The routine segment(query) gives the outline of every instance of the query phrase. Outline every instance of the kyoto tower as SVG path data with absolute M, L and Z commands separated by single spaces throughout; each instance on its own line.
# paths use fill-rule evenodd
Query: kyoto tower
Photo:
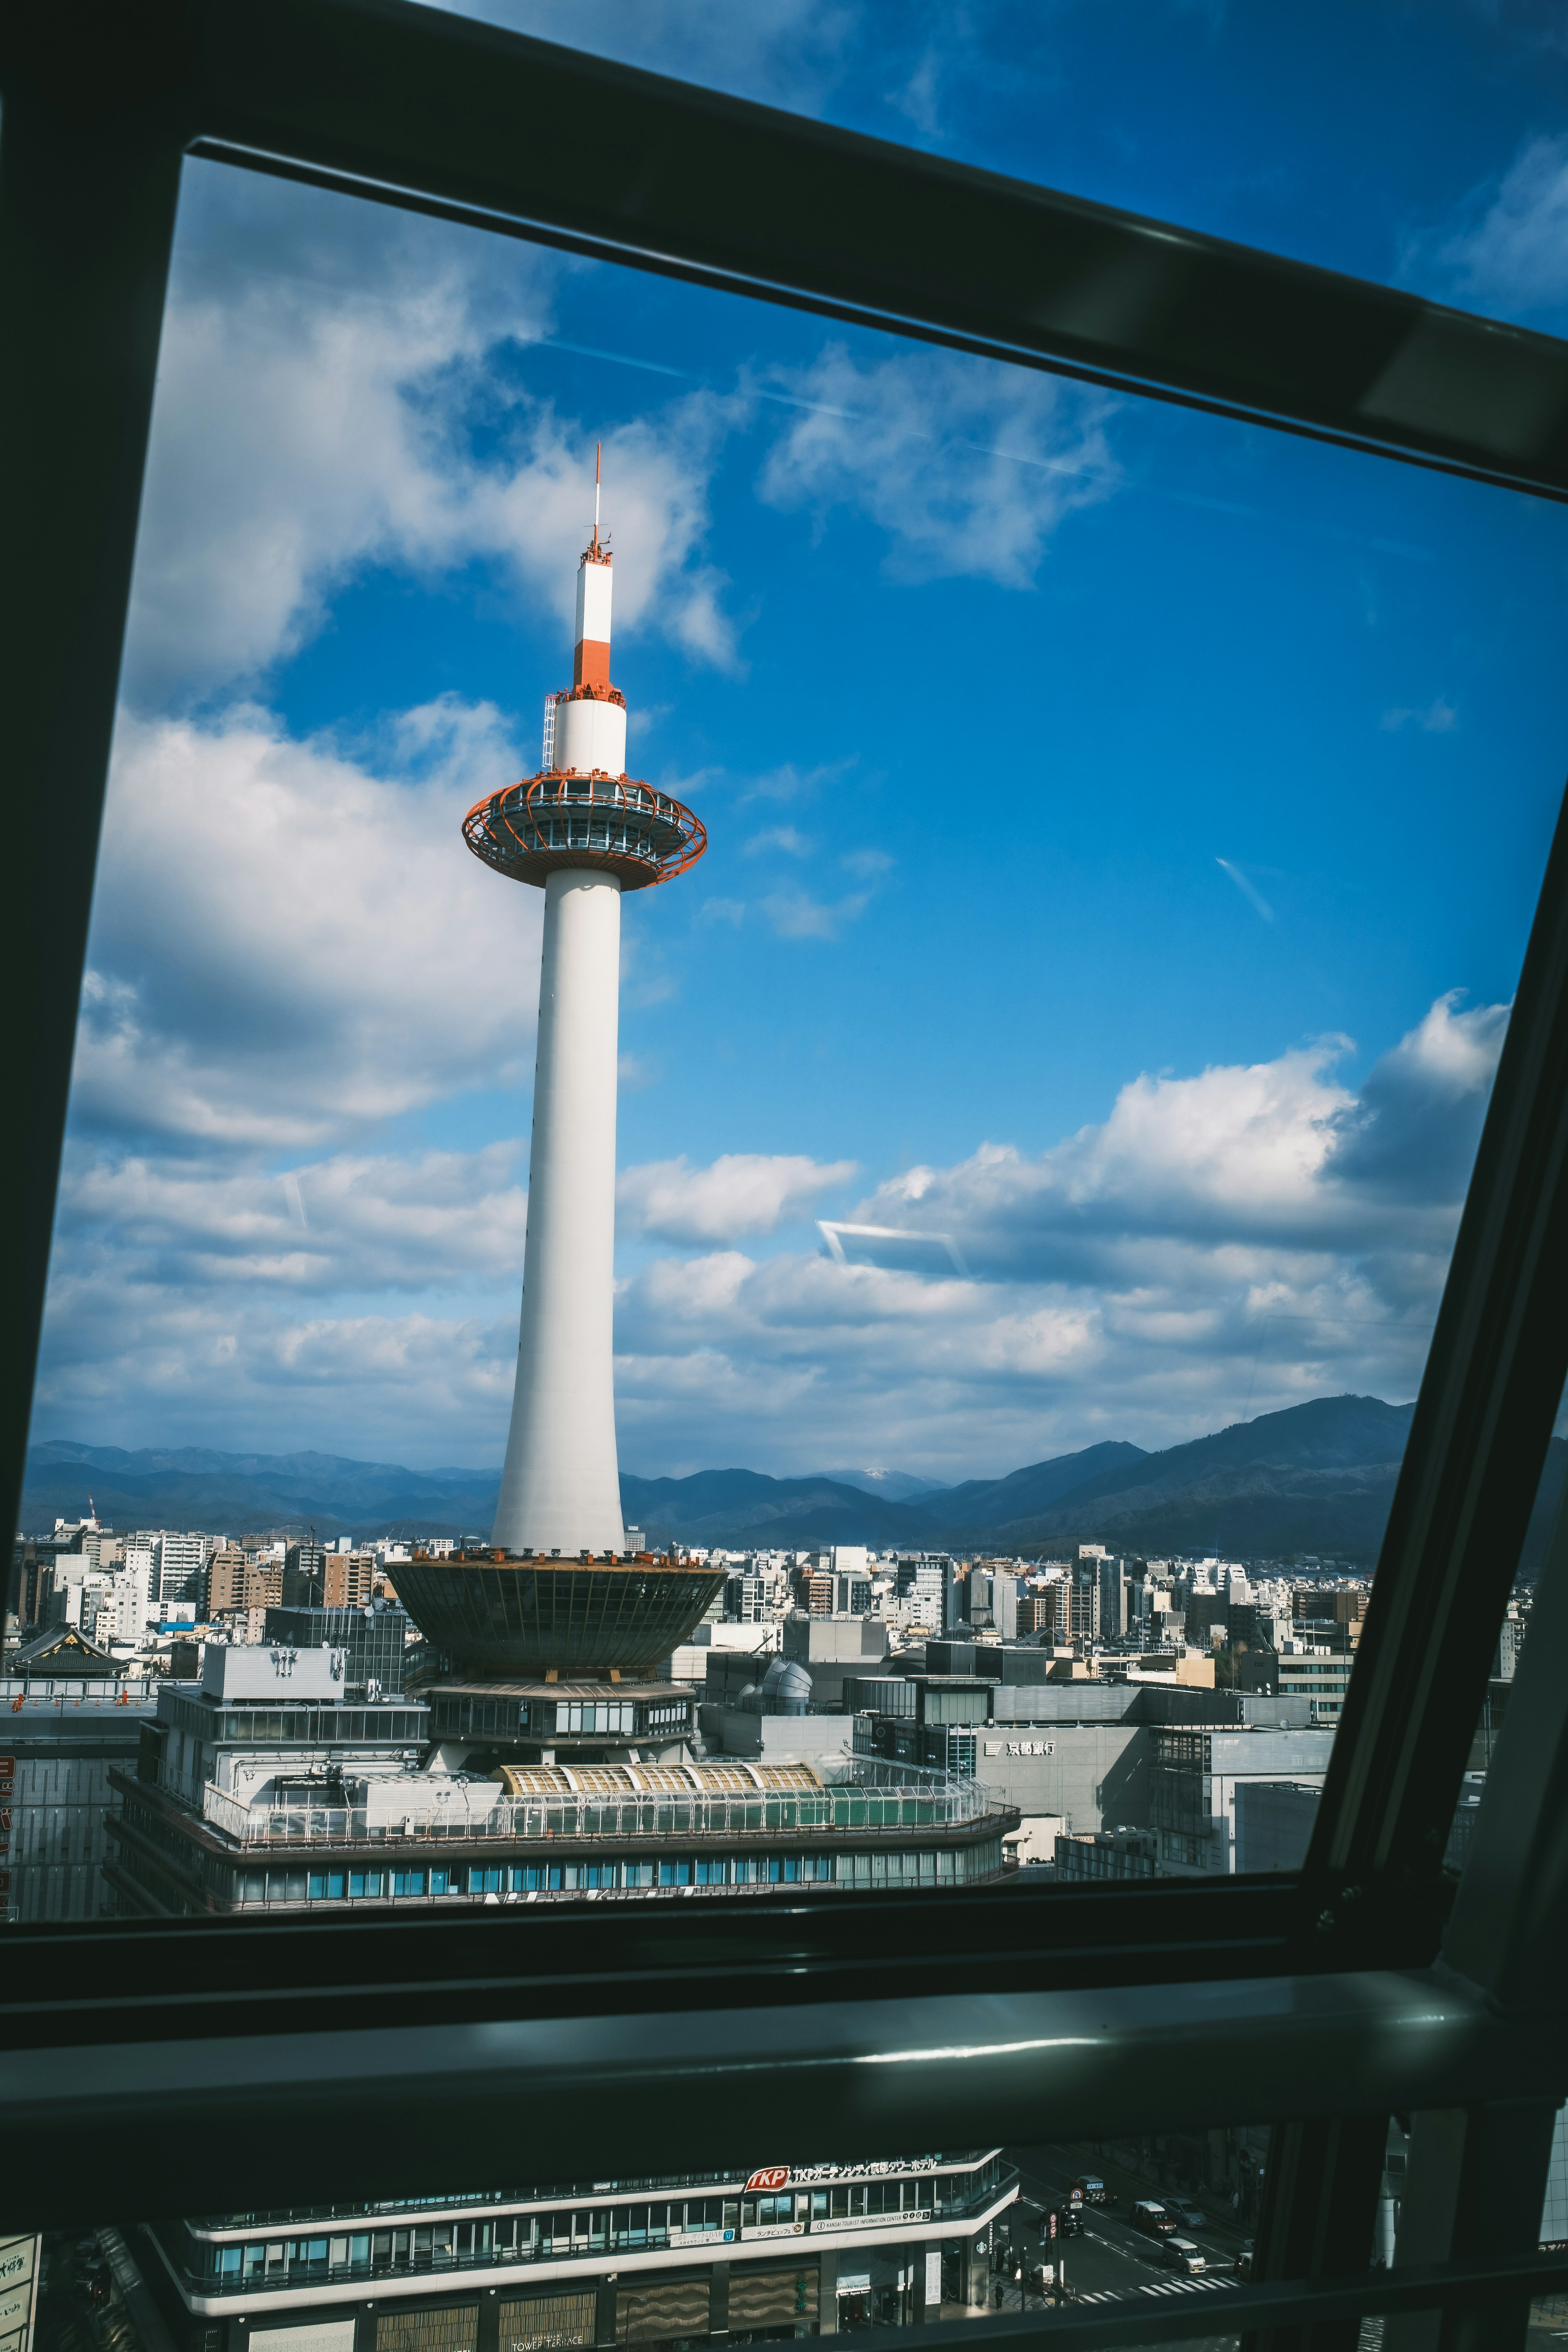
M 613 1287 L 620 907 L 622 893 L 665 882 L 690 868 L 707 846 L 704 827 L 686 806 L 625 773 L 626 698 L 609 681 L 613 556 L 599 536 L 599 466 L 596 458 L 594 530 L 578 565 L 573 684 L 547 702 L 542 769 L 535 775 L 479 803 L 462 824 L 468 848 L 500 873 L 544 890 L 545 899 L 521 1336 L 511 1418 L 492 1547 L 542 1559 L 615 1556 L 624 1550 L 613 1391 Z

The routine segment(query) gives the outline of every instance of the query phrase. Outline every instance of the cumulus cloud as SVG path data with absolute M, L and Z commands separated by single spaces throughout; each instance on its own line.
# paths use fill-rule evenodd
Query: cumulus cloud
M 618 1411 L 626 1467 L 675 1472 L 732 1459 L 786 1473 L 855 1451 L 946 1477 L 1005 1469 L 1110 1435 L 1159 1446 L 1243 1416 L 1347 1389 L 1404 1398 L 1415 1387 L 1508 1013 L 1447 994 L 1353 1087 L 1340 1076 L 1346 1041 L 1330 1040 L 1260 1063 L 1131 1080 L 1102 1120 L 1033 1157 L 1002 1143 L 884 1181 L 851 1214 L 862 1223 L 952 1235 L 966 1274 L 934 1251 L 927 1273 L 878 1261 L 874 1243 L 840 1264 L 816 1246 L 756 1255 L 740 1244 L 807 1218 L 856 1169 L 800 1155 L 728 1155 L 703 1168 L 681 1159 L 625 1171 L 618 1192 L 622 1234 L 665 1245 L 621 1280 L 616 1308 Z M 79 1156 L 67 1180 L 39 1402 L 45 1434 L 94 1433 L 110 1415 L 122 1442 L 165 1442 L 171 1426 L 211 1443 L 323 1443 L 386 1458 L 499 1461 L 515 1354 L 523 1204 L 512 1146 L 473 1154 L 329 1152 L 282 1171 L 217 1152 Z M 365 1312 L 364 1297 L 401 1287 L 419 1311 Z
M 1067 515 L 1110 496 L 1121 478 L 1105 430 L 1113 404 L 1108 397 L 1036 372 L 952 353 L 912 350 L 863 364 L 835 342 L 805 370 L 774 372 L 767 384 L 797 404 L 799 412 L 769 453 L 759 484 L 761 497 L 780 508 L 813 509 L 821 523 L 837 505 L 866 514 L 887 536 L 886 569 L 892 578 L 912 582 L 960 576 L 988 578 L 1012 589 L 1030 586 L 1048 541 Z
M 542 900 L 537 893 L 506 886 L 466 852 L 458 827 L 468 805 L 517 773 L 519 758 L 493 709 L 443 699 L 391 729 L 376 765 L 287 737 L 260 710 L 237 710 L 216 725 L 124 718 L 119 730 L 73 1085 L 73 1117 L 79 1126 L 269 1149 L 305 1149 L 473 1084 L 521 1082 L 531 1074 Z
M 1436 257 L 1458 298 L 1512 315 L 1554 309 L 1568 300 L 1568 134 L 1536 135 L 1525 141 L 1505 174 L 1487 193 L 1484 210 L 1438 248 Z
M 820 1164 L 802 1155 L 727 1154 L 706 1168 L 693 1169 L 685 1156 L 625 1171 L 617 1183 L 617 1223 L 622 1234 L 705 1245 L 770 1234 L 782 1223 L 807 1213 L 823 1193 L 848 1182 L 859 1171 L 852 1160 Z
M 1439 1244 L 1452 1229 L 1507 1024 L 1507 1008 L 1492 1005 L 1462 1012 L 1457 992 L 1438 1000 L 1416 1029 L 1373 1066 L 1358 1095 L 1334 1076 L 1350 1041 L 1333 1036 L 1258 1065 L 1213 1066 L 1192 1077 L 1141 1076 L 1122 1088 L 1109 1118 L 1035 1158 L 990 1143 L 952 1169 L 913 1168 L 884 1184 L 854 1214 L 868 1223 L 952 1232 L 969 1265 L 1000 1279 L 1112 1281 L 1128 1267 L 1154 1263 L 1170 1248 L 1303 1252 L 1372 1262 L 1384 1253 Z
M 70 1246 L 77 1279 L 89 1264 L 104 1273 L 110 1252 L 120 1281 L 244 1286 L 255 1293 L 422 1291 L 491 1276 L 499 1265 L 521 1267 L 527 1198 L 517 1177 L 521 1143 L 512 1139 L 469 1153 L 435 1152 L 410 1157 L 343 1153 L 279 1172 L 204 1158 L 74 1154 L 65 1174 L 58 1229 Z
M 917 1168 L 882 1184 L 853 1214 L 871 1224 L 952 1233 L 974 1276 L 793 1255 L 756 1260 L 731 1247 L 643 1266 L 624 1287 L 616 1316 L 624 1427 L 645 1466 L 742 1457 L 747 1428 L 788 1430 L 787 1467 L 806 1468 L 833 1440 L 879 1444 L 935 1476 L 1003 1468 L 1114 1434 L 1159 1446 L 1243 1416 L 1351 1388 L 1397 1399 L 1414 1392 L 1508 1015 L 1499 1005 L 1465 1010 L 1448 994 L 1352 1090 L 1335 1077 L 1345 1040 L 1184 1078 L 1139 1078 L 1122 1089 L 1107 1120 L 1035 1157 L 988 1145 L 951 1168 Z
M 566 616 L 575 559 L 587 525 L 595 428 L 563 417 L 489 363 L 502 346 L 527 345 L 547 330 L 560 262 L 541 251 L 268 182 L 246 180 L 243 210 L 200 167 L 165 323 L 127 649 L 127 691 L 142 708 L 254 678 L 321 626 L 331 593 L 367 562 L 393 563 L 426 576 L 477 560 L 500 563 L 526 598 Z M 616 564 L 617 626 L 658 625 L 696 658 L 730 668 L 737 657 L 721 575 L 704 559 L 708 483 L 718 446 L 744 406 L 699 390 L 608 434 L 605 458 L 625 555 Z

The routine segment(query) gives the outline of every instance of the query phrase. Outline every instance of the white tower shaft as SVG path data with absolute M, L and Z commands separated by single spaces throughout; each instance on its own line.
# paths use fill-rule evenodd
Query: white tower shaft
M 624 1550 L 613 1390 L 613 1313 L 620 887 L 602 870 L 552 872 L 546 887 L 521 1324 L 513 1406 L 493 1542 L 498 1548 L 573 1557 L 584 1549 L 599 1553 Z

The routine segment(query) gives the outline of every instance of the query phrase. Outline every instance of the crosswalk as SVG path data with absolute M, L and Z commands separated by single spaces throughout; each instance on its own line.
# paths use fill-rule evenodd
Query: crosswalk
M 1144 2295 L 1162 2296 L 1236 2289 L 1238 2281 L 1233 2276 L 1205 2275 L 1196 2277 L 1184 2277 L 1147 2284 L 1133 2291 Z M 1100 2304 L 1127 2299 L 1123 2293 L 1113 2289 L 1080 2294 L 1075 2299 L 1081 2305 Z

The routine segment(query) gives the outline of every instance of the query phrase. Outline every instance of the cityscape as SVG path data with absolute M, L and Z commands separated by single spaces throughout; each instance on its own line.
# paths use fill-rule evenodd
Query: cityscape
M 105 1524 L 95 1508 L 17 1537 L 5 1622 L 0 1891 L 8 1922 L 370 1918 L 567 1904 L 965 1896 L 1297 1869 L 1302 1864 L 1373 1592 L 1353 1556 L 1146 1553 L 1060 1537 L 1022 1549 L 896 1543 L 730 1544 L 628 1524 L 617 1453 L 613 1333 L 620 899 L 684 875 L 707 845 L 693 811 L 626 773 L 626 705 L 610 677 L 612 554 L 602 539 L 596 519 L 578 567 L 573 682 L 548 702 L 541 770 L 470 809 L 462 836 L 487 866 L 544 895 L 530 1192 L 519 1349 L 505 1461 L 489 1532 L 398 1535 Z M 749 2344 L 1053 2304 L 1223 2293 L 1248 2274 L 1268 2147 L 1267 2125 L 1105 2145 L 985 2147 L 787 2165 L 561 2184 L 539 2180 L 370 2204 L 128 2221 L 77 2243 L 15 2242 L 16 2310 L 51 2294 L 41 2340 L 69 2352 L 72 2315 L 149 2352 L 539 2352 L 563 2346 Z M 1005 1528 L 1047 1500 L 1070 1517 L 1081 1494 L 1157 1495 L 1166 1459 L 1107 1444 L 997 1483 Z M 1457 1869 L 1529 1625 L 1531 1591 L 1521 1585 L 1501 1632 L 1446 1859 Z M 1379 2209 L 1378 2260 L 1393 2259 L 1405 2150 L 1392 2123 Z M 1373 1420 L 1387 1455 L 1408 1416 L 1358 1398 L 1304 1408 Z

